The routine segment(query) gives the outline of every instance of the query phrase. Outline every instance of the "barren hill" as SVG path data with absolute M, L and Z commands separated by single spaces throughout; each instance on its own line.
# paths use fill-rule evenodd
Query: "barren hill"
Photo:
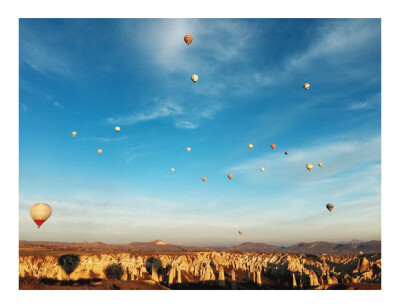
M 223 247 L 196 247 L 170 244 L 160 240 L 155 240 L 148 242 L 132 242 L 128 244 L 109 244 L 101 242 L 95 242 L 91 243 L 85 242 L 56 242 L 34 241 L 30 241 L 20 240 L 20 246 L 54 247 L 61 248 L 101 249 L 106 250 L 118 250 L 141 251 L 164 252 L 200 251 L 228 251 L 251 252 L 286 253 L 309 254 L 357 254 L 361 251 L 365 254 L 381 253 L 381 241 L 373 241 L 357 243 L 350 243 L 342 244 L 320 241 L 308 243 L 300 242 L 288 247 L 277 246 L 261 243 L 246 242 L 237 246 Z

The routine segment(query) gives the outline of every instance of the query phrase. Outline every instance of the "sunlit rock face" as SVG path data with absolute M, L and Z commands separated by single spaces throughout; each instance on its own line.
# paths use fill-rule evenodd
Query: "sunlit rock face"
M 254 282 L 256 286 L 262 287 L 261 276 L 267 276 L 277 280 L 281 284 L 287 283 L 289 287 L 298 289 L 303 288 L 323 289 L 331 285 L 341 283 L 381 283 L 381 254 L 372 254 L 360 256 L 354 255 L 318 255 L 254 253 L 206 252 L 192 252 L 185 255 L 141 255 L 126 253 L 83 255 L 78 256 L 71 254 L 60 256 L 19 256 L 19 276 L 62 280 L 97 279 L 108 279 L 131 280 L 150 279 L 157 283 L 161 283 L 166 286 L 183 283 L 189 278 L 207 284 L 216 284 L 222 287 L 226 286 L 225 274 L 229 276 L 229 281 L 233 280 L 232 288 L 236 288 L 235 272 L 242 271 L 243 275 L 247 275 L 248 281 Z

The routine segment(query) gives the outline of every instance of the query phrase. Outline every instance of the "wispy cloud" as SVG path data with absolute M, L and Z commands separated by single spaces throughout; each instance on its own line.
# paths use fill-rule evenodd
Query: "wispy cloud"
M 25 104 L 21 103 L 20 104 L 20 108 L 23 112 L 27 112 L 28 108 Z
M 124 135 L 126 136 L 112 138 L 104 137 L 96 137 L 92 138 L 93 141 L 108 142 L 116 142 L 124 140 L 128 138 L 128 136 Z
M 72 69 L 73 65 L 71 60 L 64 50 L 56 48 L 50 44 L 45 43 L 43 35 L 26 28 L 25 26 L 20 26 L 20 56 L 23 62 L 35 70 L 43 74 L 54 74 L 68 77 L 72 76 Z
M 178 128 L 189 129 L 193 129 L 197 128 L 197 125 L 196 125 L 189 121 L 177 121 L 173 124 Z
M 253 80 L 261 86 L 270 86 L 289 81 L 297 74 L 305 69 L 310 73 L 315 68 L 319 67 L 319 75 L 323 75 L 322 66 L 338 71 L 340 66 L 341 76 L 336 80 L 344 82 L 348 79 L 359 78 L 377 80 L 375 75 L 371 75 L 377 71 L 374 66 L 372 70 L 370 65 L 365 65 L 366 60 L 362 61 L 362 57 L 380 47 L 376 42 L 380 39 L 380 28 L 377 20 L 365 19 L 353 19 L 351 20 L 334 20 L 322 23 L 320 27 L 310 32 L 311 37 L 308 47 L 303 51 L 288 55 L 286 59 L 272 70 L 268 69 L 265 73 L 256 71 L 253 75 Z
M 172 116 L 172 117 L 182 113 L 182 110 L 180 106 L 170 101 L 165 101 L 167 102 L 159 103 L 149 111 L 141 112 L 135 112 L 129 115 L 115 118 L 110 117 L 107 119 L 108 123 L 115 124 L 119 124 L 130 125 L 145 121 L 154 120 L 160 118 L 164 118 Z
M 370 109 L 380 105 L 381 99 L 381 94 L 379 93 L 377 93 L 375 94 L 363 101 L 359 102 L 354 102 L 348 105 L 349 106 L 345 109 L 348 110 L 359 110 Z
M 58 108 L 64 109 L 63 108 L 63 107 L 58 101 L 54 101 L 53 104 L 55 106 Z
M 331 176 L 353 169 L 359 165 L 370 162 L 379 162 L 381 157 L 381 140 L 380 136 L 375 136 L 365 139 L 325 142 L 313 145 L 306 148 L 288 148 L 289 155 L 282 157 L 283 152 L 272 152 L 260 158 L 249 159 L 236 166 L 230 167 L 231 171 L 241 174 L 251 181 L 258 180 L 259 184 L 264 181 L 260 178 L 254 176 L 254 169 L 265 168 L 266 173 L 274 173 L 274 181 L 287 182 L 317 181 L 327 177 Z M 314 169 L 309 173 L 305 167 L 307 163 L 314 164 Z M 319 162 L 323 162 L 323 168 L 319 169 L 317 165 Z

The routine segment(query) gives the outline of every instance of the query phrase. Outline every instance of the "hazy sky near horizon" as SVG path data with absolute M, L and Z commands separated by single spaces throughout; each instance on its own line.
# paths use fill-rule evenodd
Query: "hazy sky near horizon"
M 160 239 L 170 243 L 193 245 L 234 245 L 248 241 L 284 245 L 302 241 L 381 240 L 381 19 L 20 19 L 19 90 L 20 103 L 19 128 L 19 209 L 19 238 L 23 240 L 80 241 L 119 243 Z M 52 205 L 53 214 L 38 231 L 29 214 L 30 207 L 39 201 Z M 193 35 L 193 43 L 188 47 L 182 38 L 188 33 Z M 332 214 L 324 207 L 328 203 L 334 203 Z M 189 78 L 196 73 L 200 79 L 194 84 Z M 306 81 L 312 85 L 307 92 L 301 87 Z M 310 172 L 304 167 L 308 162 L 315 166 Z M 119 134 L 114 131 L 115 125 L 121 127 Z M 72 130 L 79 132 L 75 139 L 71 134 Z M 278 145 L 274 151 L 270 147 L 272 142 Z M 232 181 L 227 178 L 228 172 L 234 175 Z

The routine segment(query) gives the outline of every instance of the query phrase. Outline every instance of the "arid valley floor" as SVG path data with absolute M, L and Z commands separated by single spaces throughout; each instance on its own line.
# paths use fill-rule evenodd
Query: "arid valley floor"
M 310 254 L 275 252 L 235 251 L 168 250 L 174 247 L 159 241 L 142 244 L 153 245 L 154 251 L 144 247 L 135 249 L 113 248 L 109 245 L 98 243 L 79 245 L 66 245 L 62 246 L 58 243 L 36 243 L 20 242 L 19 269 L 19 288 L 23 290 L 106 289 L 155 289 L 159 290 L 184 289 L 228 290 L 232 289 L 247 290 L 330 289 L 364 289 L 381 290 L 381 253 L 377 253 L 342 255 L 344 254 Z

